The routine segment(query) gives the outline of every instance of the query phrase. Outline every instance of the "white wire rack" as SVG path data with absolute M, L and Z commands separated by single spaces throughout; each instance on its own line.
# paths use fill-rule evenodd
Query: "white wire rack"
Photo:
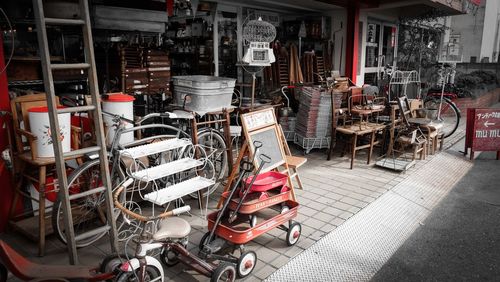
M 406 96 L 410 98 L 415 98 L 419 99 L 421 95 L 421 85 L 420 74 L 416 70 L 408 71 L 403 71 L 397 70 L 393 72 L 390 80 L 389 87 L 388 97 L 390 101 L 391 100 L 397 97 Z M 414 95 L 408 95 L 408 85 L 413 91 L 412 91 Z

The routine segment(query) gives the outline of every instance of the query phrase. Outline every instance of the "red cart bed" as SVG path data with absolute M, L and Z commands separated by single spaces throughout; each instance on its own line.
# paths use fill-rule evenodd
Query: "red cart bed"
M 260 193 L 248 194 L 245 199 L 237 213 L 244 214 L 251 214 L 268 207 L 282 203 L 287 201 L 292 200 L 292 196 L 291 191 L 287 186 L 283 186 L 282 189 L 275 189 L 271 191 L 266 192 L 268 198 L 262 199 Z M 229 204 L 229 210 L 235 210 L 238 205 L 240 198 L 233 198 Z M 225 201 L 230 194 L 229 190 L 228 192 L 223 192 L 222 197 Z
M 256 176 L 256 178 L 251 188 L 250 193 L 255 192 L 265 192 L 272 189 L 283 186 L 287 183 L 288 177 L 287 175 L 279 172 L 273 171 L 262 173 Z M 254 176 L 252 176 L 245 179 L 244 183 L 246 188 L 249 186 Z
M 281 214 L 277 214 L 267 218 L 260 222 L 254 227 L 250 227 L 248 223 L 248 217 L 244 216 L 239 216 L 237 220 L 232 223 L 228 223 L 227 219 L 222 221 L 216 229 L 214 234 L 234 244 L 241 245 L 246 243 L 274 228 L 284 224 L 290 221 L 297 216 L 297 213 L 299 205 L 296 201 L 289 200 L 284 203 L 289 207 L 289 210 Z M 217 211 L 208 215 L 208 229 L 212 230 L 215 221 L 219 211 Z M 300 230 L 298 236 L 300 235 Z

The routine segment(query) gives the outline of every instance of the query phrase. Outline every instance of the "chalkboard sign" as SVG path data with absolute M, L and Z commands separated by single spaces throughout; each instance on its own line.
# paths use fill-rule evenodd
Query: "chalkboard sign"
M 481 108 L 483 109 L 468 109 L 467 115 L 466 134 L 465 154 L 470 147 L 471 150 L 471 160 L 474 156 L 474 151 L 497 151 L 497 160 L 500 155 L 500 109 Z
M 272 108 L 262 110 L 248 113 L 241 115 L 242 122 L 244 129 L 248 132 L 272 125 L 276 125 L 276 119 L 274 113 L 274 109 Z
M 285 158 L 280 138 L 277 131 L 276 126 L 270 126 L 265 128 L 258 130 L 253 131 L 248 134 L 250 148 L 253 156 L 255 155 L 254 161 L 256 168 L 260 166 L 261 161 L 259 156 L 263 154 L 267 155 L 271 160 L 270 163 L 265 164 L 261 172 L 269 171 L 282 165 L 285 163 Z M 262 143 L 262 147 L 257 150 L 256 156 L 255 153 L 254 141 L 258 141 Z

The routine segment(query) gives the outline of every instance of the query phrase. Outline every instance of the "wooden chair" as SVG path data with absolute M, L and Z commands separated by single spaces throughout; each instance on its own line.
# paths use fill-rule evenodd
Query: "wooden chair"
M 385 108 L 384 103 L 386 98 L 380 97 L 376 97 L 372 95 L 367 95 L 363 93 L 363 88 L 357 87 L 352 87 L 349 91 L 348 98 L 348 102 L 347 104 L 349 114 L 353 120 L 358 116 L 361 122 L 367 122 L 372 116 L 378 117 L 378 114 L 382 112 Z
M 427 141 L 427 153 L 434 154 L 437 149 L 437 144 L 440 143 L 442 149 L 444 140 L 443 135 L 441 131 L 443 124 L 439 122 L 433 121 L 424 117 L 417 117 L 414 110 L 419 108 L 419 102 L 411 101 L 405 96 L 398 98 L 398 106 L 400 110 L 400 114 L 402 119 L 405 124 L 419 127 L 420 129 L 426 137 Z
M 298 168 L 305 164 L 307 161 L 307 159 L 303 157 L 294 156 L 292 155 L 281 126 L 280 125 L 278 126 L 280 133 L 285 153 L 285 160 L 288 165 L 290 179 L 295 179 L 297 182 L 299 188 L 303 190 L 303 185 L 299 175 Z
M 11 100 L 11 106 L 13 121 L 13 129 L 15 143 L 13 155 L 16 163 L 15 171 L 16 189 L 12 207 L 10 211 L 10 222 L 13 228 L 23 233 L 34 240 L 38 240 L 39 250 L 39 255 L 43 257 L 45 246 L 45 236 L 53 231 L 51 224 L 46 224 L 45 204 L 46 196 L 46 188 L 52 186 L 52 190 L 56 184 L 46 182 L 49 176 L 53 176 L 52 179 L 58 178 L 53 171 L 55 158 L 39 157 L 36 146 L 37 138 L 30 130 L 30 125 L 28 115 L 29 108 L 47 106 L 45 93 L 40 94 L 31 94 L 15 98 Z M 23 196 L 31 200 L 38 202 L 39 208 L 14 217 L 15 208 L 16 204 L 19 199 L 19 195 Z M 23 191 L 23 185 L 30 181 L 37 183 L 39 188 L 39 197 L 35 198 L 31 197 L 30 193 Z M 75 149 L 79 147 L 79 138 L 80 128 L 72 126 L 71 130 L 72 146 Z M 66 160 L 79 158 L 82 156 L 74 156 Z M 36 216 L 25 218 L 30 214 Z

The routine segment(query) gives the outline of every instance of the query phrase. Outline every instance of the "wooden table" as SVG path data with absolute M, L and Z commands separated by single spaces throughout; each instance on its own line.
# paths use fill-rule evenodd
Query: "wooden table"
M 336 127 L 336 132 L 351 136 L 351 160 L 350 169 L 353 168 L 356 151 L 369 148 L 369 152 L 368 157 L 367 164 L 370 164 L 373 151 L 373 147 L 380 143 L 376 139 L 376 133 L 381 130 L 385 129 L 385 125 L 374 123 L 367 122 L 365 123 L 356 124 L 340 126 Z M 365 145 L 357 145 L 358 141 L 358 136 L 362 136 L 370 133 L 370 143 Z

